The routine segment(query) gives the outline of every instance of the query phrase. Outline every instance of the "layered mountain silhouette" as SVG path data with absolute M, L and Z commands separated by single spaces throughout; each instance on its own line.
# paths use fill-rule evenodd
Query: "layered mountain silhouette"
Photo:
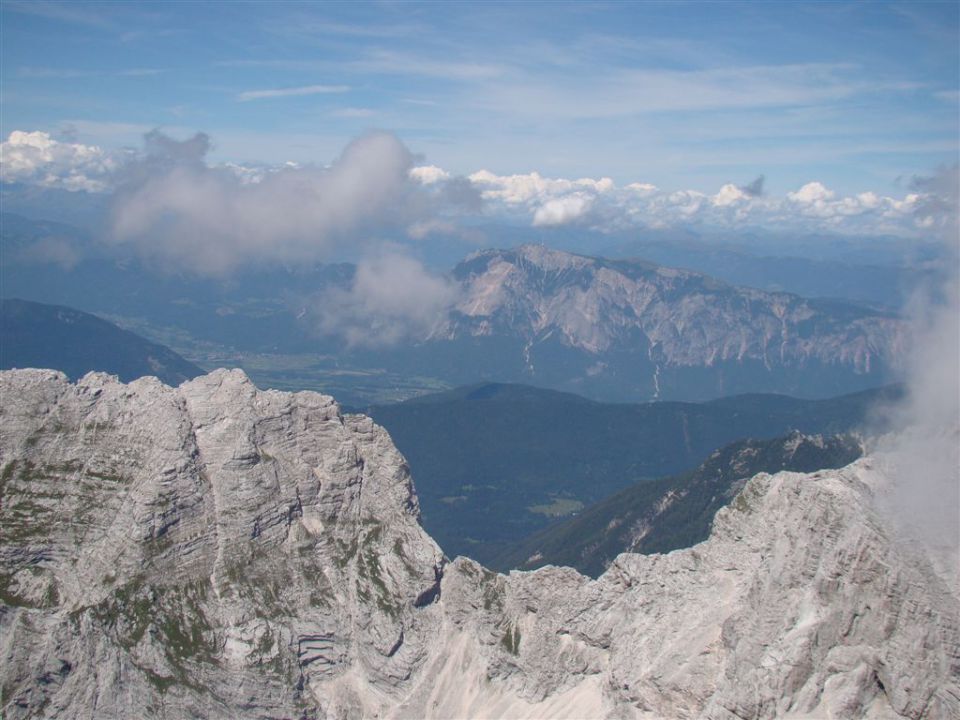
M 204 370 L 166 347 L 152 342 L 93 315 L 64 306 L 50 305 L 15 299 L 2 299 L 0 303 L 0 369 L 21 368 L 48 368 L 63 371 L 69 378 L 76 379 L 91 371 L 100 371 L 116 375 L 123 381 L 130 381 L 145 375 L 154 375 L 171 387 L 202 374 Z

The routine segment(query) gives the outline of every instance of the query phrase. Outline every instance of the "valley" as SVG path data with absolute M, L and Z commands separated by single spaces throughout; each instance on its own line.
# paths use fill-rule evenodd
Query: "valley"
M 831 434 L 881 428 L 874 409 L 895 402 L 902 390 L 895 387 L 815 401 L 772 395 L 737 396 L 707 403 L 662 402 L 641 404 L 601 403 L 570 394 L 518 385 L 480 384 L 389 405 L 375 405 L 362 409 L 387 430 L 409 463 L 417 485 L 424 526 L 451 558 L 462 554 L 504 570 L 496 559 L 527 543 L 528 536 L 546 527 L 553 518 L 578 514 L 584 508 L 635 485 L 663 485 L 662 477 L 694 469 L 713 451 L 742 438 L 768 439 L 793 431 Z

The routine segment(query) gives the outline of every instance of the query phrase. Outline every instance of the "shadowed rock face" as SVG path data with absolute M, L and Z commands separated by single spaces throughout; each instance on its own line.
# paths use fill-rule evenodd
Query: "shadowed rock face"
M 621 555 L 597 581 L 560 567 L 499 576 L 463 557 L 445 566 L 440 551 L 417 523 L 417 502 L 404 462 L 385 432 L 363 416 L 344 416 L 328 396 L 258 391 L 239 371 L 213 373 L 173 389 L 147 378 L 125 385 L 105 375 L 89 375 L 75 385 L 49 370 L 0 372 L 0 468 L 1 478 L 0 674 L 4 717 L 601 717 L 691 717 L 856 716 L 870 712 L 944 718 L 960 713 L 957 599 L 909 547 L 893 543 L 872 508 L 872 489 L 884 480 L 868 459 L 835 471 L 757 475 L 717 518 L 709 541 L 668 555 Z

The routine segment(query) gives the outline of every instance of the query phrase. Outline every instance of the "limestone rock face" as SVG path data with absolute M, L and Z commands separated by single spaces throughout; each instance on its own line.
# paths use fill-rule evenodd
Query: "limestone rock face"
M 259 392 L 241 371 L 219 371 L 172 389 L 149 377 L 125 385 L 106 375 L 88 375 L 75 385 L 53 371 L 13 371 L 0 375 L 3 480 L 2 539 L 2 664 L 4 716 L 123 717 L 333 716 L 359 707 L 372 713 L 391 703 L 432 644 L 439 608 L 428 604 L 441 572 L 443 554 L 417 523 L 418 507 L 406 466 L 386 432 L 364 416 L 343 416 L 331 398 L 312 393 Z
M 872 363 L 899 361 L 905 340 L 905 325 L 900 319 L 850 306 L 834 306 L 788 294 L 727 285 L 701 273 L 639 262 L 617 261 L 581 256 L 532 244 L 509 250 L 483 250 L 462 263 L 456 271 L 465 287 L 453 319 L 437 334 L 482 336 L 505 330 L 533 341 L 547 333 L 557 333 L 565 345 L 599 356 L 625 343 L 636 343 L 637 331 L 648 340 L 651 358 L 666 366 L 701 366 L 729 360 L 757 360 L 768 366 L 799 364 L 816 360 L 848 365 L 860 373 L 869 372 Z
M 895 540 L 874 509 L 874 495 L 886 480 L 869 457 L 840 470 L 755 476 L 717 517 L 709 541 L 665 555 L 621 555 L 597 581 L 564 567 L 500 576 L 463 557 L 449 564 L 418 524 L 418 506 L 406 465 L 385 432 L 363 416 L 347 415 L 327 396 L 258 391 L 240 371 L 218 371 L 171 389 L 148 377 L 125 385 L 106 375 L 89 375 L 74 385 L 52 370 L 0 372 L 0 683 L 3 717 L 150 718 L 530 717 L 569 718 L 959 717 L 960 709 L 960 612 L 956 596 L 915 547 Z
M 471 366 L 471 349 L 485 348 L 484 364 L 469 377 L 455 376 L 457 384 L 472 382 L 478 374 L 568 391 L 605 401 L 685 400 L 700 401 L 741 393 L 770 392 L 807 397 L 828 397 L 892 382 L 903 362 L 909 342 L 908 323 L 892 315 L 849 304 L 729 285 L 700 273 L 633 260 L 613 260 L 577 255 L 532 244 L 506 250 L 482 250 L 453 269 L 461 293 L 454 309 L 433 330 L 421 348 L 405 348 L 405 353 L 413 352 L 423 367 L 437 367 L 436 358 L 456 357 L 461 365 Z

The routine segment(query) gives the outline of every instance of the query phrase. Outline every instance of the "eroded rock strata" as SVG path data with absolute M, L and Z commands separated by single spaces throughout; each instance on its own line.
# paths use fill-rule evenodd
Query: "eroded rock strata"
M 717 518 L 709 541 L 666 555 L 621 555 L 597 581 L 561 567 L 500 576 L 463 557 L 449 563 L 419 525 L 417 501 L 406 465 L 385 432 L 363 416 L 342 414 L 332 398 L 313 393 L 259 392 L 240 371 L 217 371 L 173 389 L 147 377 L 127 385 L 95 373 L 74 384 L 53 371 L 25 370 L 0 373 L 0 472 L 2 476 L 0 610 L 0 676 L 4 717 L 126 718 L 448 717 L 957 717 L 960 713 L 958 599 L 910 546 L 893 541 L 871 498 L 885 480 L 877 462 L 866 458 L 841 470 L 756 476 Z

